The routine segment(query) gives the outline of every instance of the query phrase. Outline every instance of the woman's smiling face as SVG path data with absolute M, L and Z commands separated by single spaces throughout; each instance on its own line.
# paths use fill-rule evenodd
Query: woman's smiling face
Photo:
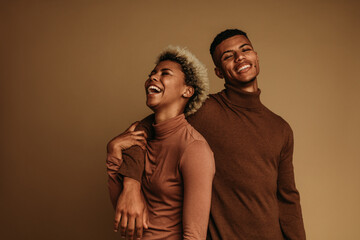
M 189 86 L 186 85 L 185 80 L 185 75 L 182 70 L 181 65 L 175 62 L 169 60 L 165 60 L 158 63 L 152 71 L 149 76 L 145 83 L 145 87 L 147 99 L 146 103 L 148 107 L 152 109 L 156 113 L 157 111 L 161 111 L 172 108 L 175 109 L 184 109 L 187 99 L 183 96 Z

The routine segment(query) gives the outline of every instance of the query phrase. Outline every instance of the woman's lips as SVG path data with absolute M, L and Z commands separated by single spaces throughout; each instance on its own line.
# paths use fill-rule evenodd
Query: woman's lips
M 162 91 L 160 88 L 154 85 L 149 85 L 151 86 L 148 86 L 146 90 L 147 94 L 151 94 L 149 95 L 161 93 Z

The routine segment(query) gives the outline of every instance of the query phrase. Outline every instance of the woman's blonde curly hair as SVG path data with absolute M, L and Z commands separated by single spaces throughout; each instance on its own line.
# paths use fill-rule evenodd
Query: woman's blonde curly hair
M 157 64 L 160 62 L 168 60 L 175 62 L 181 65 L 183 73 L 185 74 L 185 81 L 186 85 L 194 87 L 194 94 L 189 100 L 185 107 L 184 112 L 185 116 L 188 116 L 194 113 L 202 106 L 203 102 L 207 99 L 209 90 L 209 82 L 206 68 L 187 48 L 183 48 L 178 46 L 169 46 L 163 50 L 158 57 L 156 63 Z

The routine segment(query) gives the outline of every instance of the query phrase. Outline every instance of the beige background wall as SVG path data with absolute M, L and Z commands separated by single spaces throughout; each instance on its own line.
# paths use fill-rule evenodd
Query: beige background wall
M 105 146 L 108 140 L 125 129 L 130 123 L 147 115 L 150 111 L 145 107 L 143 83 L 152 68 L 156 56 L 161 49 L 169 44 L 187 46 L 208 66 L 211 83 L 211 92 L 222 90 L 223 82 L 215 77 L 208 49 L 214 35 L 227 28 L 239 28 L 247 31 L 260 57 L 261 71 L 259 79 L 263 103 L 290 122 L 295 134 L 295 170 L 297 186 L 300 191 L 306 230 L 308 239 L 331 240 L 360 239 L 360 148 L 359 144 L 360 128 L 360 81 L 359 77 L 360 5 L 358 1 L 290 1 L 286 0 L 262 1 L 174 1 L 170 0 L 84 1 L 49 0 L 45 1 L 0 1 L 0 128 L 1 147 L 0 152 L 0 239 L 120 239 L 112 230 L 113 212 L 107 195 L 105 165 Z

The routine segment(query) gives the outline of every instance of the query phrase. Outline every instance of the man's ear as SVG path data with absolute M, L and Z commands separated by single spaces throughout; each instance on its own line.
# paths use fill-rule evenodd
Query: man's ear
M 254 53 L 255 51 L 257 61 L 259 62 L 259 57 L 257 52 L 255 50 Z
M 224 77 L 222 71 L 219 67 L 215 67 L 214 69 L 215 73 L 219 78 L 223 79 Z
M 183 94 L 183 97 L 188 98 L 190 98 L 194 93 L 194 88 L 191 86 L 186 86 L 185 90 Z

